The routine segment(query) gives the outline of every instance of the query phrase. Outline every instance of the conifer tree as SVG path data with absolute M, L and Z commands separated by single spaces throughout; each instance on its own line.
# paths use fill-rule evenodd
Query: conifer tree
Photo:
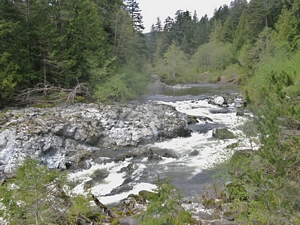
M 297 25 L 297 21 L 291 10 L 288 10 L 284 7 L 275 26 L 277 32 L 275 35 L 275 40 L 279 42 L 287 42 L 290 48 L 289 51 L 294 50 L 297 48 L 297 41 L 299 40 L 300 36 L 298 32 Z
M 247 21 L 245 10 L 244 9 L 240 17 L 239 22 L 235 31 L 233 41 L 234 47 L 236 52 L 240 50 L 242 47 L 247 41 Z
M 197 24 L 196 33 L 197 41 L 197 45 L 199 46 L 207 42 L 208 42 L 209 38 L 210 29 L 208 16 L 206 15 L 204 15 Z
M 255 44 L 254 43 L 258 37 L 259 33 L 266 27 L 268 27 L 268 22 L 267 18 L 268 12 L 264 0 L 251 0 L 249 4 L 248 23 L 248 37 L 251 44 Z
M 126 0 L 125 5 L 126 3 L 126 9 L 128 12 L 130 16 L 132 23 L 132 25 L 136 31 L 141 32 L 144 30 L 143 22 L 142 20 L 143 18 L 141 13 L 141 9 L 139 7 L 139 3 L 138 3 L 134 0 Z
M 223 35 L 224 41 L 233 43 L 233 37 L 240 19 L 242 13 L 247 7 L 247 1 L 245 0 L 236 0 L 231 2 L 229 12 L 230 10 L 230 13 L 226 20 L 224 24 L 223 31 Z

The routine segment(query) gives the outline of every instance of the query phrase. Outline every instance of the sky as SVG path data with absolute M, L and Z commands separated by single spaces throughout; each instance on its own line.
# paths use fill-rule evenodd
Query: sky
M 190 11 L 193 16 L 195 9 L 199 18 L 207 14 L 210 19 L 213 15 L 215 9 L 220 7 L 220 6 L 225 4 L 229 6 L 232 0 L 136 0 L 137 3 L 139 3 L 139 6 L 142 11 L 143 21 L 145 28 L 144 32 L 149 32 L 152 24 L 155 24 L 158 16 L 163 23 L 168 16 L 174 19 L 175 17 L 175 12 L 178 10 L 186 10 Z

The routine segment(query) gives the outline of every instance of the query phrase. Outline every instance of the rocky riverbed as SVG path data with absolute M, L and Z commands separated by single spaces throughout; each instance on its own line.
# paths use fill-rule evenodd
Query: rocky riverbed
M 170 106 L 152 103 L 152 104 L 133 105 L 129 104 L 123 105 L 82 104 L 49 108 L 30 108 L 10 110 L 0 112 L 0 174 L 8 177 L 12 175 L 14 170 L 23 158 L 28 156 L 36 158 L 49 167 L 63 169 L 81 167 L 79 166 L 88 167 L 84 161 L 87 155 L 91 153 L 101 155 L 102 150 L 107 156 L 107 150 L 119 147 L 137 146 L 143 144 L 151 143 L 163 139 L 189 135 L 188 125 L 189 117 Z

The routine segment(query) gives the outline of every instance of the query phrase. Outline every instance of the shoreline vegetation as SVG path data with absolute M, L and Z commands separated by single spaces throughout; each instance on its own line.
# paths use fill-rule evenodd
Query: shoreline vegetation
M 232 205 L 235 224 L 300 224 L 300 144 L 298 135 L 300 128 L 300 27 L 299 0 L 281 1 L 247 0 L 234 0 L 229 6 L 224 5 L 216 9 L 212 18 L 205 16 L 198 18 L 197 13 L 178 10 L 173 18 L 169 17 L 162 21 L 159 17 L 148 34 L 143 34 L 142 13 L 136 0 L 93 1 L 89 0 L 75 0 L 57 1 L 46 4 L 39 0 L 17 2 L 19 1 L 0 0 L 0 108 L 33 104 L 40 107 L 47 107 L 49 103 L 59 105 L 59 99 L 77 102 L 95 101 L 102 102 L 133 99 L 144 93 L 151 77 L 145 74 L 157 74 L 162 82 L 171 85 L 181 83 L 216 82 L 234 83 L 242 85 L 248 109 L 252 111 L 255 116 L 253 125 L 245 128 L 260 135 L 261 148 L 253 153 L 239 155 L 232 158 L 223 166 L 232 183 L 227 188 Z M 40 206 L 38 181 L 30 196 L 20 193 L 18 202 L 10 203 L 14 188 L 1 181 L 1 194 L 2 204 L 7 204 L 5 210 L 0 206 L 1 216 L 17 222 L 11 224 L 22 224 L 22 219 L 32 219 L 31 223 L 43 224 L 41 213 L 45 213 L 49 208 L 44 195 Z M 86 216 L 88 208 L 75 208 L 79 205 L 84 206 L 86 199 L 76 198 L 73 202 L 63 201 L 59 203 L 72 205 L 70 212 L 71 219 L 58 224 L 73 224 L 76 215 Z M 43 182 L 50 187 L 54 181 L 60 181 L 57 174 L 45 172 L 47 176 Z M 160 223 L 172 221 L 176 224 L 185 224 L 169 211 L 165 211 L 166 219 Z M 28 200 L 32 210 L 28 213 L 22 205 Z M 56 192 L 60 199 L 69 200 L 62 192 Z M 32 171 L 31 175 L 36 179 L 41 175 Z M 171 211 L 175 206 L 174 199 L 168 199 L 172 204 Z M 156 199 L 157 203 L 162 204 L 161 199 Z M 159 224 L 149 220 L 148 224 Z M 37 172 L 45 169 L 37 167 Z

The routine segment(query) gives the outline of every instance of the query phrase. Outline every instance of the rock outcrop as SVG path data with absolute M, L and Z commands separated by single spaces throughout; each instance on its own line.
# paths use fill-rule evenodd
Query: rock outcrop
M 34 157 L 38 159 L 50 168 L 58 168 L 65 169 L 74 163 L 78 163 L 86 155 L 90 152 L 101 151 L 102 148 L 109 148 L 131 146 L 137 146 L 143 144 L 151 143 L 166 138 L 171 138 L 189 135 L 188 126 L 188 117 L 184 114 L 180 113 L 170 106 L 154 104 L 130 105 L 132 104 L 120 105 L 80 104 L 77 105 L 56 107 L 43 109 L 39 108 L 29 108 L 14 110 L 10 110 L 0 113 L 0 174 L 4 172 L 7 176 L 14 171 L 14 168 L 19 164 L 19 160 L 27 156 Z

